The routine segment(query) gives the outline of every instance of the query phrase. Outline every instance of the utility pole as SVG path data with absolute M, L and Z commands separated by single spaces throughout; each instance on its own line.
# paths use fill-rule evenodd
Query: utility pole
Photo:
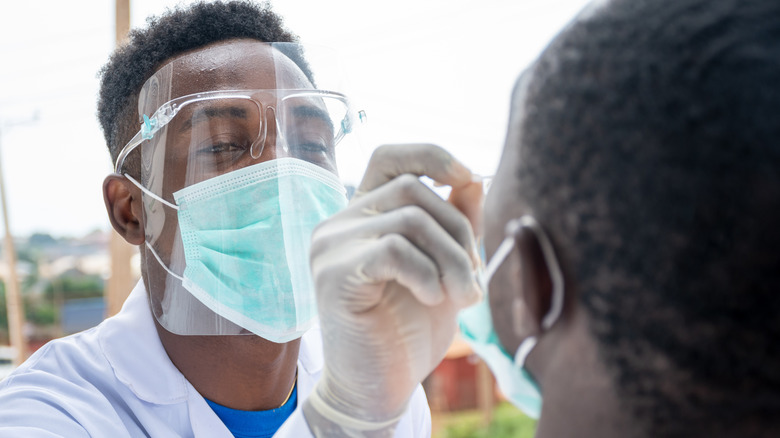
M 115 5 L 116 15 L 115 24 L 116 22 L 115 29 L 116 33 L 115 42 L 118 47 L 126 39 L 130 29 L 130 0 L 116 0 Z
M 134 247 L 126 242 L 116 231 L 112 230 L 109 247 L 111 258 L 111 275 L 108 281 L 105 293 L 106 309 L 107 317 L 117 313 L 132 289 L 134 279 L 131 270 L 131 258 L 135 251 Z M 115 0 L 116 9 L 115 20 L 116 35 L 115 39 L 117 47 L 126 40 L 130 27 L 130 0 Z
M 17 264 L 16 253 L 10 228 L 2 163 L 0 160 L 0 202 L 4 224 L 4 245 L 5 259 L 9 273 L 5 280 L 6 300 L 9 336 L 11 345 L 14 349 L 15 355 L 13 362 L 14 367 L 19 365 L 27 358 L 27 341 L 24 331 L 25 319 L 17 272 Z M 25 125 L 36 122 L 38 117 L 37 113 L 29 120 L 0 124 L 6 127 Z M 0 130 L 0 139 L 2 132 Z

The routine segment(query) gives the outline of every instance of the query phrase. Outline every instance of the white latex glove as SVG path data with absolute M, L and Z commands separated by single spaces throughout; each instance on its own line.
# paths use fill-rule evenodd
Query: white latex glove
M 311 264 L 317 295 L 325 359 L 323 376 L 304 405 L 304 413 L 314 436 L 390 437 L 415 388 L 443 358 L 456 330 L 456 315 L 459 310 L 476 302 L 481 294 L 473 273 L 478 259 L 472 228 L 467 217 L 452 204 L 468 207 L 476 223 L 482 196 L 481 184 L 473 182 L 471 172 L 441 148 L 431 145 L 397 145 L 380 147 L 372 157 L 361 185 L 347 208 L 318 226 L 313 235 Z M 444 201 L 419 181 L 418 175 L 426 175 L 438 182 L 453 186 L 452 203 Z

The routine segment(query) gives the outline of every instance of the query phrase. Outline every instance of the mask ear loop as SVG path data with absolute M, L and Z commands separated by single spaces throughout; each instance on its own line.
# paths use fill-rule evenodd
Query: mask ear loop
M 160 202 L 169 207 L 175 210 L 179 210 L 179 206 L 172 203 L 155 194 L 143 186 L 131 176 L 127 174 L 122 174 L 137 187 L 145 194 Z
M 175 273 L 169 268 L 166 265 L 161 259 L 157 253 L 148 241 L 145 241 L 145 245 L 160 265 L 168 274 L 182 282 L 184 281 L 183 277 Z
M 519 226 L 519 221 L 515 219 L 507 223 L 505 235 L 506 236 L 494 253 L 491 258 L 485 266 L 478 270 L 477 275 L 477 280 L 482 290 L 487 292 L 489 283 L 495 273 L 502 264 L 511 251 L 515 244 L 515 239 L 516 231 Z M 485 299 L 488 297 L 485 294 Z
M 550 329 L 558 320 L 562 312 L 563 305 L 564 285 L 562 272 L 550 240 L 544 230 L 532 216 L 528 215 L 523 215 L 514 225 L 511 221 L 507 228 L 509 232 L 509 225 L 515 226 L 513 235 L 514 237 L 521 227 L 528 227 L 536 236 L 539 242 L 548 271 L 550 274 L 552 286 L 552 294 L 551 307 L 547 314 L 542 318 L 542 328 L 546 331 Z M 523 367 L 528 356 L 538 341 L 538 336 L 530 336 L 522 341 L 515 355 L 515 362 L 518 366 Z M 518 306 L 514 306 L 515 314 Z M 517 318 L 518 314 L 513 316 Z
M 123 175 L 145 194 L 173 209 L 179 211 L 179 206 L 171 203 L 142 186 L 142 185 L 128 174 Z M 169 269 L 161 259 L 149 242 L 145 240 L 145 245 L 160 265 L 167 273 L 181 281 L 183 281 L 183 277 L 176 274 Z
M 487 287 L 490 280 L 506 258 L 514 246 L 514 236 L 507 236 L 501 243 L 484 269 L 481 275 L 481 287 L 483 291 L 489 290 Z

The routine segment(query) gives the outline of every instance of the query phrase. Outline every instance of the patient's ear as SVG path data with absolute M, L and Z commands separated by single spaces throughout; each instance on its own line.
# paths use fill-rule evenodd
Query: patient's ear
M 103 186 L 104 201 L 112 227 L 129 243 L 135 245 L 140 245 L 144 243 L 145 237 L 143 222 L 142 192 L 124 176 L 115 173 L 107 176 L 104 181 Z
M 552 296 L 552 283 L 550 273 L 537 235 L 529 226 L 518 226 L 511 237 L 515 240 L 514 245 L 502 267 L 496 272 L 489 295 L 494 326 L 501 342 L 507 353 L 513 354 L 524 339 L 542 334 L 542 320 L 551 308 Z
M 516 249 L 519 254 L 521 285 L 521 299 L 513 308 L 513 313 L 520 314 L 515 317 L 516 325 L 515 329 L 520 336 L 537 335 L 543 330 L 542 321 L 551 308 L 553 289 L 550 268 L 547 264 L 538 235 L 530 228 L 526 226 L 520 228 L 516 235 Z M 520 316 L 526 316 L 521 320 Z

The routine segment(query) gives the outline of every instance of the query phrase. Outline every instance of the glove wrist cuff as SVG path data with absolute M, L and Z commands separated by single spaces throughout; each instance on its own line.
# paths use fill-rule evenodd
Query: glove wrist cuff
M 307 401 L 312 409 L 316 410 L 318 414 L 330 421 L 343 427 L 355 431 L 366 432 L 382 430 L 393 427 L 399 422 L 404 412 L 394 418 L 381 421 L 371 421 L 358 419 L 346 413 L 340 411 L 329 404 L 321 397 L 316 387 L 308 397 Z

